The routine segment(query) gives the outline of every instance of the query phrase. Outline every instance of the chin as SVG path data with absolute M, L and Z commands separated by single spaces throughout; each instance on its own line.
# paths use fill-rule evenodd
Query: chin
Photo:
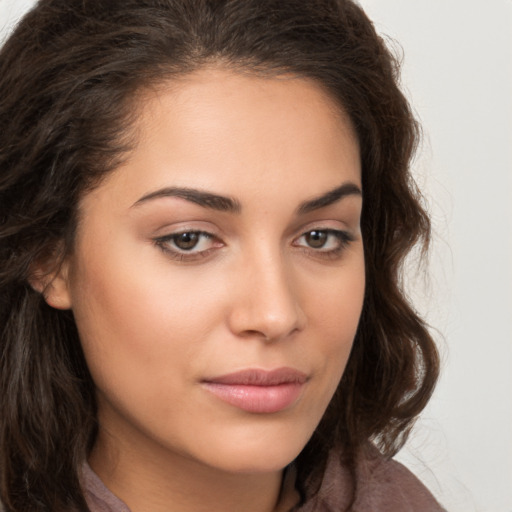
M 214 443 L 210 443 L 198 451 L 202 460 L 207 464 L 227 472 L 238 473 L 267 473 L 280 471 L 288 465 L 299 455 L 311 436 L 312 432 L 300 432 L 300 429 L 290 428 L 281 433 L 263 432 L 256 432 L 248 436 L 234 436 L 227 433 Z
M 282 452 L 276 453 L 276 449 L 272 450 L 260 450 L 255 453 L 244 452 L 243 454 L 237 454 L 231 457 L 224 454 L 216 460 L 214 460 L 212 466 L 229 473 L 244 474 L 257 474 L 272 473 L 281 471 L 295 459 L 301 450 L 296 451 Z

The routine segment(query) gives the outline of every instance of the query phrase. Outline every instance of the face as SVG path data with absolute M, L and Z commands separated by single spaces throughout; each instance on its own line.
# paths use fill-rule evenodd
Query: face
M 359 148 L 351 125 L 325 92 L 311 81 L 295 78 L 261 78 L 212 69 L 198 72 L 146 96 L 136 128 L 138 143 L 126 161 L 82 200 L 75 249 L 65 266 L 65 302 L 73 310 L 86 359 L 97 388 L 100 428 L 98 443 L 126 447 L 139 458 L 185 459 L 204 466 L 234 472 L 266 472 L 282 468 L 297 456 L 316 428 L 340 380 L 352 346 L 362 306 L 364 286 L 364 257 L 360 230 L 361 188 Z

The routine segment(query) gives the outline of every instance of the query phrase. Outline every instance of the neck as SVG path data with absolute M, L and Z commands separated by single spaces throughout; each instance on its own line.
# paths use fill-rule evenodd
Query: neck
M 232 473 L 207 466 L 184 456 L 174 453 L 170 454 L 143 448 L 139 443 L 136 447 L 115 445 L 112 439 L 100 434 L 89 460 L 90 465 L 106 486 L 130 508 L 131 512 L 141 512 L 149 510 L 153 512 L 237 512 L 275 512 L 281 488 L 282 471 L 266 473 Z

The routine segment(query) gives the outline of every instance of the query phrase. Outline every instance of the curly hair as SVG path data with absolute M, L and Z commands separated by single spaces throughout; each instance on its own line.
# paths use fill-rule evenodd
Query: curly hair
M 417 242 L 426 251 L 431 225 L 409 170 L 419 137 L 419 129 L 399 85 L 399 64 L 359 5 L 348 0 L 42 0 L 26 15 L 0 50 L 0 500 L 8 511 L 88 510 L 80 488 L 79 470 L 94 441 L 97 430 L 94 384 L 86 366 L 72 313 L 51 309 L 29 283 L 35 262 L 72 251 L 79 199 L 119 164 L 130 145 L 130 130 L 135 119 L 138 93 L 155 84 L 193 72 L 213 62 L 236 71 L 269 74 L 290 73 L 317 81 L 351 118 L 360 146 L 363 191 L 362 234 L 365 248 L 366 288 L 362 314 L 352 353 L 339 386 L 319 426 L 297 460 L 299 489 L 308 480 L 319 481 L 330 446 L 341 445 L 348 464 L 371 441 L 388 457 L 403 445 L 414 421 L 431 396 L 439 371 L 438 353 L 425 324 L 408 301 L 400 280 L 404 258 Z

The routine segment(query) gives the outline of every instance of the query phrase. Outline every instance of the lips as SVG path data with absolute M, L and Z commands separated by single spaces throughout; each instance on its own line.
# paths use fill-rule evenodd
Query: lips
M 207 379 L 202 382 L 203 387 L 217 398 L 233 406 L 250 413 L 267 414 L 279 412 L 292 406 L 298 399 L 308 379 L 306 374 L 291 368 L 281 368 L 270 371 L 255 369 L 250 369 Z

